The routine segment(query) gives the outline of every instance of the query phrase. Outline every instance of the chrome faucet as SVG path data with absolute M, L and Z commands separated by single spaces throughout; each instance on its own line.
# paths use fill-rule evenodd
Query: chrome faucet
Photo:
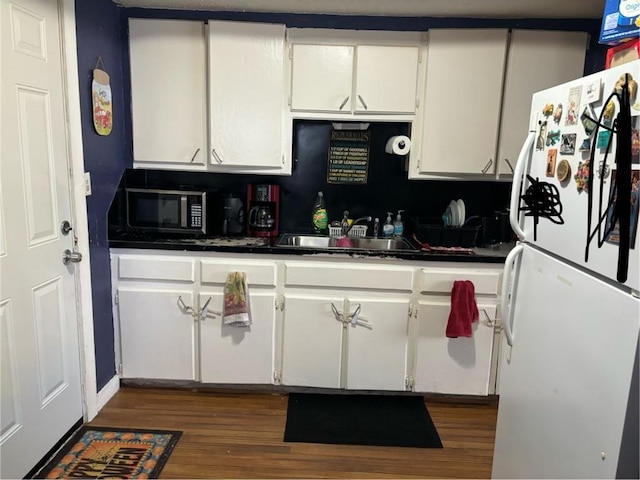
M 343 218 L 341 222 L 341 230 L 343 236 L 347 236 L 352 227 L 361 222 L 366 221 L 368 222 L 372 220 L 371 216 L 356 218 L 350 226 L 348 221 L 349 211 L 345 210 L 343 213 Z

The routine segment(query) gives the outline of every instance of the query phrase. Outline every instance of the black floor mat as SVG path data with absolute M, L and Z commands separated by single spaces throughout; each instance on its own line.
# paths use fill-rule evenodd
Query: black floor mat
M 288 401 L 287 418 L 284 438 L 284 442 L 294 442 L 413 447 L 430 448 L 442 448 L 441 441 L 424 403 L 423 396 L 373 395 L 349 394 L 322 394 L 290 393 Z

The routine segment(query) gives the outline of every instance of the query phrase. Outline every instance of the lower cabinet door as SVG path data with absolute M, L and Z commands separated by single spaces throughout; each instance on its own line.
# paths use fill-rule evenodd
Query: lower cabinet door
M 472 337 L 446 338 L 446 328 L 451 307 L 449 302 L 437 301 L 421 301 L 418 305 L 418 331 L 414 391 L 454 394 L 488 395 L 492 360 L 492 352 L 494 337 L 494 328 L 487 324 L 487 316 L 494 320 L 497 306 L 478 304 L 479 321 L 473 324 Z
M 282 371 L 282 383 L 286 385 L 339 388 L 342 360 L 342 344 L 343 326 L 333 313 L 332 304 L 342 313 L 343 298 L 314 295 L 285 295 Z
M 388 390 L 401 391 L 405 389 L 407 358 L 409 299 L 368 299 L 349 296 L 349 306 L 351 315 L 359 308 L 359 321 L 370 327 L 349 324 L 347 328 L 347 372 L 346 385 L 347 389 L 368 390 Z
M 139 288 L 118 288 L 118 315 L 119 319 L 123 378 L 167 379 L 172 380 L 196 380 L 196 366 L 195 343 L 196 336 L 195 321 L 192 315 L 182 310 L 178 300 L 180 296 L 186 306 L 194 306 L 194 292 L 190 290 L 165 290 L 161 291 Z
M 248 384 L 273 384 L 274 357 L 275 293 L 252 290 L 249 297 L 251 326 L 224 325 L 220 314 L 223 310 L 223 287 L 216 289 L 202 291 L 199 296 L 199 306 L 203 307 L 210 297 L 207 317 L 200 322 L 200 341 L 201 381 L 205 383 Z

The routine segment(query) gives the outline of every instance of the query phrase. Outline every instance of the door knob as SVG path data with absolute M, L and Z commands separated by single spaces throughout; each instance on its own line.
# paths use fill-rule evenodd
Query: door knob
M 81 261 L 82 259 L 82 255 L 80 252 L 72 251 L 68 249 L 67 249 L 63 251 L 62 258 L 62 262 L 66 265 L 71 262 L 72 263 L 77 263 Z

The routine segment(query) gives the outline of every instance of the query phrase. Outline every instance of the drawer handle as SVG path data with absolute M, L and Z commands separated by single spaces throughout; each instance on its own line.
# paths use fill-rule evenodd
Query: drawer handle
M 200 148 L 197 148 L 197 149 L 194 153 L 190 161 L 190 163 L 193 163 L 196 157 L 200 151 Z
M 348 101 L 350 97 L 348 96 L 347 96 L 340 105 L 339 108 L 339 110 L 342 110 Z

